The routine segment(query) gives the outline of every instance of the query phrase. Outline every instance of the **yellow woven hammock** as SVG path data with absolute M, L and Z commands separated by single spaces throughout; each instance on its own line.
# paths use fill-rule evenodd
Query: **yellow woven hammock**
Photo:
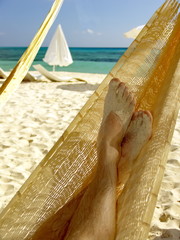
M 72 210 L 71 213 L 76 208 L 78 201 L 91 178 L 97 161 L 96 152 L 96 139 L 102 116 L 104 98 L 106 94 L 109 81 L 113 77 L 117 77 L 127 84 L 135 96 L 137 103 L 136 109 L 143 109 L 150 110 L 154 116 L 153 131 L 153 135 L 151 139 L 142 151 L 135 162 L 132 173 L 117 203 L 117 229 L 116 240 L 145 240 L 148 234 L 150 225 L 165 167 L 168 153 L 179 107 L 179 83 L 180 69 L 178 73 L 178 64 L 180 53 L 180 29 L 179 2 L 175 0 L 167 0 L 162 6 L 153 16 L 136 39 L 131 45 L 102 83 L 95 93 L 93 94 L 63 135 L 54 146 L 5 209 L 0 216 L 0 239 L 12 240 L 35 239 L 62 239 L 70 218 L 71 212 L 68 217 L 63 215 L 67 208 Z M 60 223 L 59 219 L 64 219 L 64 225 Z

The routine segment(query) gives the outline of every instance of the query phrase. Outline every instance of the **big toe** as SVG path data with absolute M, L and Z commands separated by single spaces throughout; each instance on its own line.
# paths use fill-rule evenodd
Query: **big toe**
M 121 82 L 120 81 L 118 78 L 114 78 L 110 81 L 109 86 L 109 90 L 111 91 L 112 89 L 113 93 L 115 89 L 116 90 Z

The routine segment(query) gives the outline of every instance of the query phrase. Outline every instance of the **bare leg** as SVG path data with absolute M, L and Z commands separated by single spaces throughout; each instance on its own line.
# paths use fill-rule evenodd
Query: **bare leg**
M 120 83 L 118 79 L 113 79 L 110 84 L 108 93 L 105 101 L 104 112 L 104 116 L 98 138 L 98 163 L 96 175 L 86 191 L 70 223 L 67 234 L 65 238 L 67 240 L 109 240 L 114 239 L 115 234 L 116 206 L 116 196 L 117 174 L 117 164 L 120 157 L 120 144 L 133 113 L 134 109 L 134 102 L 132 97 L 123 83 Z
M 146 144 L 151 136 L 152 132 L 152 117 L 149 111 L 139 111 L 135 112 L 133 116 L 130 124 L 127 130 L 124 138 L 121 144 L 121 158 L 118 165 L 118 182 L 117 195 L 119 196 L 121 193 L 129 177 L 132 168 L 133 160 L 135 160 L 139 154 L 144 145 Z

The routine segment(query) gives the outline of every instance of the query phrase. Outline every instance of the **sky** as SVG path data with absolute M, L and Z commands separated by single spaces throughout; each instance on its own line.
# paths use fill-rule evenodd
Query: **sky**
M 53 35 L 58 25 L 61 24 L 64 33 L 69 46 L 70 47 L 128 47 L 133 40 L 125 38 L 123 34 L 124 33 L 137 26 L 146 24 L 157 9 L 163 4 L 165 0 L 65 0 L 56 19 L 48 33 L 42 45 L 43 46 L 48 46 Z M 8 46 L 15 47 L 21 47 L 28 46 L 45 18 L 52 5 L 55 0 L 0 0 L 0 47 L 4 47 Z

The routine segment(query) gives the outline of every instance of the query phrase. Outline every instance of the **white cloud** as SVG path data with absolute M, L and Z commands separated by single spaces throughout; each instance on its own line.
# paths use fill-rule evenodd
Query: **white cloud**
M 90 34 L 94 34 L 94 31 L 91 29 L 87 29 L 86 32 Z
M 83 32 L 84 34 L 97 35 L 99 36 L 103 34 L 99 32 L 96 32 L 93 30 L 89 28 L 84 31 Z

